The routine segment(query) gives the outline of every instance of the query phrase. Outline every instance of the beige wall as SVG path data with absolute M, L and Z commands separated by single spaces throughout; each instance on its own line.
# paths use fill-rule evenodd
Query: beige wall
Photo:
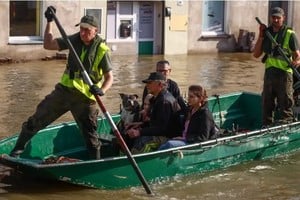
M 202 10 L 202 1 L 189 1 L 189 23 L 190 25 L 188 31 L 188 47 L 189 53 L 206 52 L 212 52 L 227 51 L 231 52 L 235 51 L 236 45 L 238 38 L 240 29 L 249 30 L 247 31 L 254 32 L 258 30 L 257 22 L 254 20 L 255 16 L 262 16 L 261 19 L 265 21 L 265 17 L 261 14 L 266 12 L 268 6 L 268 2 L 258 1 L 249 1 L 244 0 L 240 1 L 225 1 L 225 31 L 227 34 L 227 38 L 226 36 L 220 37 L 202 38 L 201 32 L 202 16 L 201 12 Z
M 9 3 L 4 1 L 0 1 L 0 17 L 1 21 L 2 29 L 0 32 L 0 54 L 1 56 L 1 51 L 4 51 L 3 47 L 7 44 L 8 40 L 8 34 L 9 28 L 8 30 L 9 24 L 9 13 L 8 15 L 9 7 Z
M 185 23 L 187 28 L 189 26 L 188 21 L 189 20 L 183 21 L 179 21 L 182 20 L 185 16 L 188 20 L 188 9 L 189 5 L 188 1 L 181 1 L 184 3 L 181 5 L 177 5 L 178 1 L 166 1 L 165 3 L 165 7 L 170 7 L 171 9 L 171 17 L 165 17 L 164 38 L 164 45 L 165 49 L 164 50 L 165 54 L 186 54 L 188 49 L 187 43 L 188 35 L 188 29 L 184 30 L 183 26 Z
M 292 11 L 292 17 L 293 21 L 292 26 L 294 31 L 295 30 L 297 36 L 300 43 L 300 22 L 299 24 L 300 16 L 300 11 L 299 13 L 300 5 L 300 1 L 294 1 L 293 3 L 294 5 Z
M 244 0 L 236 1 L 225 1 L 225 27 L 226 37 L 201 38 L 201 25 L 202 21 L 201 17 L 202 5 L 202 1 L 194 0 L 168 0 L 164 2 L 165 7 L 171 7 L 171 17 L 164 17 L 163 38 L 162 42 L 164 47 L 163 53 L 167 55 L 169 54 L 204 53 L 224 51 L 231 52 L 235 52 L 240 29 L 244 29 L 256 33 L 255 42 L 258 34 L 258 25 L 254 17 L 259 17 L 263 23 L 268 23 L 268 10 L 269 0 L 253 1 Z M 57 7 L 57 16 L 68 35 L 74 33 L 79 29 L 73 25 L 79 22 L 84 12 L 84 8 L 103 8 L 101 37 L 105 38 L 106 28 L 106 0 L 95 0 L 83 1 L 79 0 L 67 1 L 50 1 L 46 0 L 42 2 L 43 11 L 50 5 Z M 0 58 L 8 57 L 15 59 L 39 59 L 48 56 L 56 55 L 56 51 L 47 51 L 43 49 L 42 41 L 38 44 L 15 45 L 9 44 L 9 1 L 0 1 L 0 21 L 3 28 L 0 31 Z M 300 40 L 300 25 L 298 22 L 300 19 L 300 1 L 290 1 L 289 16 L 292 22 L 292 27 L 295 31 Z M 118 46 L 118 51 L 112 51 L 113 54 L 125 54 L 129 52 L 133 53 L 136 52 L 136 43 L 111 43 L 110 46 Z M 43 33 L 46 21 L 42 11 L 41 16 L 43 20 L 42 29 Z M 60 32 L 54 27 L 54 35 L 60 38 Z M 156 31 L 158 34 L 161 30 L 159 28 Z M 161 40 L 159 34 L 156 39 Z
M 188 53 L 203 53 L 212 52 L 227 51 L 232 52 L 236 51 L 236 45 L 238 41 L 239 33 L 241 29 L 246 30 L 251 32 L 255 32 L 256 37 L 254 43 L 256 42 L 258 34 L 258 24 L 255 19 L 255 17 L 259 17 L 262 22 L 266 24 L 268 23 L 268 13 L 269 1 L 265 0 L 259 1 L 255 1 L 242 0 L 238 1 L 225 1 L 225 31 L 228 35 L 228 38 L 217 37 L 213 38 L 204 39 L 200 39 L 201 35 L 201 25 L 202 21 L 201 16 L 202 5 L 202 1 L 189 1 L 189 14 L 188 41 L 187 43 Z M 300 12 L 297 11 L 300 9 L 300 1 L 291 1 L 289 7 L 290 5 L 290 9 L 291 21 L 293 22 L 292 27 L 295 31 L 299 41 L 300 39 L 300 24 L 296 22 L 298 22 L 300 18 Z

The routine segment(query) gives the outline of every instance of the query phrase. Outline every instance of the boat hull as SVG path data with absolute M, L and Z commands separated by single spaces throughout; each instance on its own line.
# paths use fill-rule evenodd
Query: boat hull
M 260 111 L 249 114 L 241 113 L 241 104 L 236 107 L 231 105 L 237 104 L 236 99 L 244 94 L 235 94 L 231 101 L 227 106 L 224 100 L 220 100 L 224 104 L 220 104 L 221 108 L 221 114 L 215 110 L 214 115 L 217 122 L 226 128 L 233 122 L 247 128 L 236 132 L 231 132 L 231 135 L 224 136 L 217 139 L 204 142 L 176 148 L 136 155 L 133 156 L 145 178 L 150 183 L 154 183 L 178 175 L 184 175 L 198 173 L 202 173 L 235 165 L 253 160 L 263 159 L 285 155 L 300 149 L 300 122 L 271 127 L 266 129 L 261 129 L 257 128 L 260 124 L 260 119 L 255 117 Z M 55 134 L 51 131 L 42 132 L 35 136 L 34 139 L 24 153 L 21 158 L 15 158 L 4 155 L 0 162 L 15 168 L 25 173 L 39 177 L 53 179 L 87 187 L 109 189 L 116 189 L 141 185 L 141 184 L 134 170 L 126 156 L 110 156 L 108 152 L 106 158 L 99 160 L 82 160 L 73 162 L 44 164 L 42 162 L 45 157 L 51 154 L 60 155 L 79 159 L 85 156 L 86 150 L 75 125 L 76 124 L 65 124 L 56 130 L 57 126 L 52 127 L 56 132 Z M 0 152 L 5 153 L 9 152 L 15 143 L 15 139 L 8 138 L 4 146 L 5 141 L 0 142 Z M 110 132 L 108 124 L 101 122 L 100 132 Z M 66 150 L 59 146 L 61 139 L 73 136 L 71 139 L 60 145 L 68 147 Z M 254 95 L 250 95 L 252 103 L 260 100 L 259 96 Z M 43 141 L 43 145 L 40 145 L 40 149 L 34 150 L 32 149 Z M 112 118 L 117 122 L 119 117 L 117 115 Z M 50 140 L 45 141 L 45 135 L 50 134 L 46 137 Z M 247 119 L 249 124 L 243 120 Z M 78 136 L 74 138 L 74 133 Z

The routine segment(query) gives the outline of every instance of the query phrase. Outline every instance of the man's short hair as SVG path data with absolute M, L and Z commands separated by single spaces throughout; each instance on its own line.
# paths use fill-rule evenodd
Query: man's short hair
M 170 65 L 170 63 L 166 60 L 161 60 L 157 62 L 156 66 L 160 65 L 164 65 L 165 64 Z

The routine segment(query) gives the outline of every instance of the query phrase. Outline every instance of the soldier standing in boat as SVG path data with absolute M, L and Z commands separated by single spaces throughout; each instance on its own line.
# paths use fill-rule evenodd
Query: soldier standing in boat
M 271 14 L 270 18 L 271 26 L 267 27 L 265 25 L 261 24 L 259 28 L 259 37 L 255 46 L 253 56 L 257 58 L 261 56 L 264 52 L 265 54 L 262 61 L 265 65 L 265 71 L 262 98 L 263 113 L 262 118 L 264 126 L 272 125 L 274 122 L 274 114 L 275 108 L 278 112 L 278 123 L 285 123 L 292 122 L 294 118 L 292 110 L 293 102 L 293 71 L 289 64 L 278 51 L 278 46 L 277 49 L 265 33 L 266 30 L 271 34 L 284 51 L 288 58 L 290 58 L 293 66 L 296 66 L 300 64 L 300 54 L 298 42 L 294 31 L 290 28 L 284 25 L 285 15 L 284 10 L 279 7 L 271 8 Z
M 26 145 L 31 138 L 40 130 L 44 128 L 66 112 L 70 110 L 83 135 L 91 159 L 99 159 L 101 143 L 97 131 L 97 117 L 99 112 L 94 95 L 104 95 L 107 90 L 112 86 L 113 78 L 111 63 L 108 53 L 109 49 L 101 38 L 97 35 L 98 27 L 98 22 L 95 17 L 86 15 L 81 20 L 76 26 L 80 26 L 80 31 L 68 37 L 76 52 L 80 58 L 82 63 L 94 84 L 91 88 L 84 81 L 80 69 L 75 61 L 74 54 L 69 53 L 67 65 L 60 82 L 56 85 L 54 90 L 41 101 L 33 115 L 29 117 L 27 121 L 23 123 L 21 132 L 15 146 L 10 155 L 14 157 L 18 157 L 23 152 Z M 47 23 L 44 35 L 44 48 L 50 50 L 63 50 L 68 48 L 66 41 L 62 38 L 54 38 L 52 33 L 53 19 L 53 15 L 52 11 L 55 12 L 55 8 L 51 6 L 47 8 L 45 15 Z

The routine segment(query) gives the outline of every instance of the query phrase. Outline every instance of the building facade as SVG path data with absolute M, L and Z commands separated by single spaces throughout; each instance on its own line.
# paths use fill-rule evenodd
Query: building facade
M 46 1 L 0 1 L 0 19 L 3 27 L 0 31 L 0 58 L 7 57 L 14 59 L 37 59 L 55 54 L 55 52 L 43 50 L 43 34 L 46 23 L 44 12 L 50 4 L 55 7 L 57 18 L 67 34 L 73 34 L 79 30 L 75 26 L 83 15 L 87 14 L 96 16 L 99 20 L 99 35 L 105 39 L 113 55 L 122 55 L 183 54 L 221 52 L 250 51 L 256 39 L 255 35 L 258 31 L 258 25 L 254 17 L 259 17 L 261 21 L 267 24 L 270 7 L 277 6 L 284 8 L 287 18 L 287 24 L 295 30 L 298 36 L 300 30 L 299 23 L 295 23 L 300 17 L 297 11 L 300 6 L 300 1 L 248 1 L 244 0 L 238 1 L 213 1 L 209 0 L 195 1 L 182 0 L 152 1 L 147 0 L 135 1 L 99 1 L 95 0 L 83 1 L 78 0 L 68 1 Z M 60 32 L 56 28 L 53 35 L 60 37 Z

